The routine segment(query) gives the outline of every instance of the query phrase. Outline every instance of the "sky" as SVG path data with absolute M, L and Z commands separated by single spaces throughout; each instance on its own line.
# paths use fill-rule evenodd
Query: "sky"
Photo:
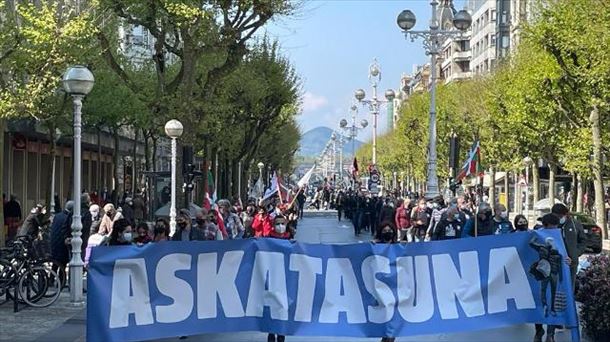
M 414 12 L 417 18 L 416 30 L 428 29 L 431 7 L 428 0 L 314 0 L 306 2 L 298 15 L 293 18 L 283 18 L 273 23 L 267 30 L 268 35 L 277 39 L 280 43 L 282 51 L 290 60 L 302 80 L 302 112 L 298 119 L 302 133 L 319 126 L 324 126 L 336 129 L 341 118 L 351 119 L 349 108 L 355 102 L 353 94 L 356 89 L 363 88 L 369 96 L 372 91 L 368 78 L 368 68 L 375 57 L 381 67 L 382 78 L 378 88 L 381 96 L 388 88 L 398 89 L 400 82 L 400 78 L 403 73 L 411 74 L 415 65 L 425 63 L 430 59 L 425 55 L 421 39 L 413 42 L 405 37 L 396 24 L 396 17 L 403 9 L 409 9 Z M 387 119 L 385 107 L 380 110 L 378 133 L 387 130 Z M 366 119 L 371 123 L 373 119 L 365 107 L 359 106 L 357 120 Z M 357 138 L 363 141 L 371 140 L 372 132 L 371 124 Z M 456 1 L 456 9 L 461 10 L 464 5 L 463 1 Z

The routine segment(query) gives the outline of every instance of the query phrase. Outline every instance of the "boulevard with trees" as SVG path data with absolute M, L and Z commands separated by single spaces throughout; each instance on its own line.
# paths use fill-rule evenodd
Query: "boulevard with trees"
M 237 168 L 240 163 L 242 176 L 259 173 L 255 163 L 262 161 L 273 170 L 286 173 L 292 171 L 292 162 L 300 136 L 296 121 L 299 111 L 301 91 L 299 77 L 289 61 L 280 53 L 278 44 L 263 35 L 263 28 L 274 20 L 295 15 L 300 9 L 300 3 L 286 0 L 242 0 L 174 1 L 105 0 L 86 2 L 68 2 L 61 0 L 43 1 L 2 1 L 0 24 L 0 129 L 5 130 L 8 120 L 21 119 L 34 120 L 48 131 L 50 141 L 54 142 L 58 127 L 65 137 L 72 135 L 72 103 L 62 89 L 61 78 L 67 67 L 76 64 L 86 65 L 96 77 L 95 87 L 83 103 L 84 129 L 99 136 L 101 132 L 113 134 L 116 145 L 120 134 L 131 136 L 135 144 L 142 143 L 146 149 L 144 170 L 155 171 L 155 153 L 164 134 L 163 127 L 166 121 L 175 118 L 184 123 L 185 131 L 179 143 L 193 146 L 195 154 L 214 164 L 205 163 L 206 168 L 218 167 L 221 178 L 218 187 L 224 196 L 237 194 Z M 143 47 L 132 40 L 134 28 L 150 33 L 152 48 Z M 0 155 L 4 150 L 3 135 L 0 135 Z M 119 154 L 114 154 L 114 166 L 118 167 Z M 119 33 L 122 29 L 126 33 L 121 41 Z
M 606 227 L 604 181 L 608 179 L 609 170 L 603 161 L 608 158 L 610 81 L 610 59 L 605 48 L 610 42 L 610 4 L 593 0 L 546 0 L 538 2 L 532 22 L 524 28 L 515 52 L 499 62 L 493 73 L 468 80 L 439 86 L 437 95 L 438 165 L 444 165 L 438 171 L 441 180 L 449 178 L 449 139 L 453 132 L 460 138 L 461 151 L 466 152 L 475 140 L 480 140 L 483 164 L 493 180 L 495 171 L 521 172 L 523 168 L 523 157 L 528 156 L 535 160 L 542 160 L 549 165 L 549 183 L 553 184 L 557 171 L 561 169 L 573 175 L 574 211 L 582 211 L 588 208 L 582 204 L 585 192 L 589 192 L 589 211 L 602 214 L 595 215 L 599 227 Z M 397 128 L 378 139 L 378 167 L 386 172 L 402 172 L 406 179 L 424 182 L 426 178 L 429 93 L 415 93 L 402 103 Z M 540 199 L 538 168 L 533 167 L 533 201 Z M 368 164 L 371 148 L 369 143 L 358 152 L 358 160 Z M 549 187 L 549 197 L 557 197 L 554 187 Z M 459 159 L 460 166 L 465 161 L 464 152 Z

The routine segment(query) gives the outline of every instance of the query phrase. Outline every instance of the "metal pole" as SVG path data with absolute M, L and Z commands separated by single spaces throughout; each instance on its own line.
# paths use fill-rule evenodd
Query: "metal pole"
M 526 216 L 527 218 L 529 223 L 529 165 L 526 165 L 526 170 L 525 168 L 526 174 L 526 190 L 525 209 Z
M 437 171 L 437 155 L 436 142 L 437 138 L 436 119 L 436 66 L 438 50 L 436 46 L 430 49 L 431 62 L 430 67 L 430 78 L 431 82 L 430 93 L 429 134 L 428 168 L 427 177 L 426 192 L 425 197 L 432 198 L 439 195 Z M 438 31 L 437 14 L 436 8 L 438 3 L 435 0 L 431 1 L 432 9 L 432 17 L 430 22 L 430 26 L 432 45 L 438 45 L 437 38 L 436 32 Z
M 343 157 L 344 137 L 342 134 L 340 137 L 340 152 L 339 171 L 339 178 L 342 183 L 343 180 Z
M 55 182 L 56 162 L 56 158 L 55 154 L 51 155 L 52 159 L 53 157 L 52 164 L 52 169 L 51 192 L 51 202 L 50 200 L 51 206 L 50 211 L 54 216 L 55 212 L 55 205 L 56 207 L 55 198 Z M 54 147 L 57 148 L 57 147 L 58 146 Z
M 82 161 L 81 154 L 81 127 L 82 129 L 81 115 L 82 103 L 83 95 L 73 95 L 74 115 L 74 150 L 73 163 L 74 161 L 73 176 L 74 181 L 73 188 L 73 199 L 74 203 L 72 223 L 71 229 L 72 233 L 71 246 L 72 256 L 70 262 L 70 303 L 73 305 L 80 305 L 84 303 L 83 292 L 83 262 L 81 256 L 81 248 L 82 244 L 81 233 L 82 228 L 81 213 L 81 165 Z
M 173 236 L 176 230 L 176 165 L 177 145 L 176 138 L 172 138 L 171 141 L 171 192 L 170 215 L 170 236 Z
M 377 122 L 378 112 L 377 89 L 377 84 L 373 82 L 373 96 L 372 101 L 373 113 L 372 113 L 374 118 L 373 123 L 373 131 L 372 152 L 372 164 L 376 166 L 376 157 L 377 135 Z

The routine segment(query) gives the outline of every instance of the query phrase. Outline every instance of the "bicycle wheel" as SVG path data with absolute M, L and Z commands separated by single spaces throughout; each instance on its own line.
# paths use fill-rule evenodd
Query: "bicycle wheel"
M 17 288 L 19 297 L 27 304 L 32 306 L 43 297 L 47 290 L 49 281 L 47 273 L 44 268 L 34 267 L 28 269 L 20 276 Z
M 60 278 L 56 272 L 51 269 L 46 269 L 43 267 L 35 267 L 30 270 L 29 274 L 35 274 L 36 279 L 44 279 L 44 292 L 36 298 L 36 297 L 29 298 L 27 294 L 28 288 L 31 284 L 29 279 L 26 277 L 21 277 L 19 283 L 20 296 L 27 295 L 23 297 L 22 297 L 29 306 L 40 308 L 50 306 L 58 300 L 61 294 L 61 285 Z M 49 293 L 53 295 L 45 295 Z
M 12 300 L 13 296 L 12 287 L 17 281 L 16 272 L 13 266 L 10 261 L 4 259 L 0 259 L 0 297 L 4 296 L 6 293 Z
M 61 265 L 55 261 L 48 259 L 37 263 L 37 266 L 43 267 L 46 271 L 47 270 L 53 271 L 53 274 L 47 272 L 48 276 L 51 281 L 50 283 L 53 283 L 56 274 L 58 274 L 61 288 L 59 289 L 63 289 L 66 285 L 66 275 L 65 266 Z M 55 296 L 54 289 L 49 288 L 44 296 L 49 298 Z

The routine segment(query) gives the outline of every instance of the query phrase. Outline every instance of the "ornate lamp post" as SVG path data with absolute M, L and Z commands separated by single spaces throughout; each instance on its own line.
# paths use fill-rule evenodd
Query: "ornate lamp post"
M 79 305 L 84 302 L 83 293 L 83 268 L 84 264 L 81 255 L 81 247 L 83 242 L 81 238 L 82 233 L 81 208 L 81 166 L 82 162 L 81 153 L 81 133 L 82 123 L 81 119 L 82 101 L 85 96 L 90 92 L 94 84 L 94 77 L 90 70 L 83 66 L 77 65 L 68 69 L 65 73 L 63 79 L 63 86 L 67 94 L 71 95 L 73 100 L 74 116 L 73 126 L 74 128 L 74 151 L 73 160 L 74 164 L 73 173 L 73 199 L 74 203 L 73 214 L 73 219 L 71 229 L 72 233 L 71 246 L 72 256 L 70 262 L 70 303 L 74 305 Z
M 170 214 L 170 234 L 172 237 L 176 230 L 176 167 L 177 145 L 177 139 L 182 135 L 183 131 L 183 126 L 179 120 L 173 119 L 166 123 L 165 128 L 165 132 L 168 137 L 171 138 L 171 191 Z
M 347 137 L 352 143 L 352 153 L 355 157 L 355 139 L 357 136 L 359 131 L 367 127 L 369 122 L 365 119 L 362 119 L 359 125 L 356 125 L 356 120 L 357 108 L 356 104 L 351 106 L 352 119 L 352 123 L 349 127 L 347 119 L 341 119 L 339 123 L 339 127 L 343 130 Z
M 432 198 L 439 195 L 439 190 L 437 172 L 437 157 L 436 142 L 437 138 L 436 121 L 436 100 L 437 56 L 441 52 L 443 42 L 447 39 L 462 35 L 470 26 L 472 22 L 471 16 L 466 10 L 462 10 L 456 13 L 452 18 L 453 26 L 459 31 L 442 29 L 439 24 L 437 10 L 438 0 L 431 0 L 430 4 L 432 8 L 432 15 L 429 26 L 429 30 L 421 31 L 409 31 L 415 26 L 416 18 L 412 11 L 406 9 L 400 13 L 397 18 L 397 25 L 403 30 L 405 37 L 409 36 L 413 42 L 417 38 L 422 38 L 426 53 L 430 55 L 430 107 L 429 120 L 428 167 L 426 189 L 425 197 Z
M 377 99 L 377 88 L 378 84 L 381 80 L 381 70 L 375 58 L 369 68 L 369 77 L 373 90 L 373 94 L 371 99 L 365 99 L 365 91 L 361 89 L 356 90 L 354 95 L 357 100 L 364 105 L 367 105 L 374 119 L 373 124 L 372 158 L 373 165 L 376 165 L 376 151 L 377 129 L 377 117 L 379 113 L 379 108 L 381 104 L 392 101 L 395 97 L 395 94 L 393 90 L 389 89 L 385 92 L 386 101 Z

